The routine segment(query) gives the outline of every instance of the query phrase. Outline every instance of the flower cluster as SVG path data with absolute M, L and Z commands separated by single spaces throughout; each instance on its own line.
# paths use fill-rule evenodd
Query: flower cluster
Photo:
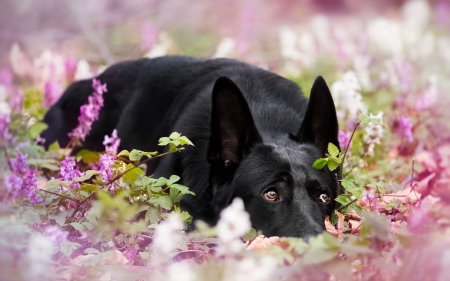
M 235 198 L 230 206 L 223 210 L 220 215 L 220 219 L 217 225 L 218 236 L 222 243 L 218 249 L 217 252 L 218 255 L 222 255 L 225 253 L 232 253 L 239 252 L 242 248 L 240 238 L 250 229 L 251 225 L 250 218 L 249 214 L 245 211 L 243 202 L 241 198 Z
M 359 110 L 366 111 L 366 107 L 362 100 L 361 92 L 361 87 L 357 77 L 354 71 L 347 71 L 341 78 L 332 84 L 331 89 L 332 96 L 338 110 L 337 111 L 338 119 L 343 119 L 347 117 L 348 119 L 353 120 L 357 118 Z
M 115 128 L 112 133 L 111 137 L 105 135 L 103 144 L 105 147 L 105 151 L 109 153 L 116 154 L 118 153 L 118 150 L 120 145 L 120 141 L 121 141 L 117 134 L 117 130 Z
M 18 149 L 16 158 L 11 160 L 10 163 L 11 170 L 13 174 L 6 177 L 5 180 L 5 184 L 8 192 L 14 199 L 18 196 L 20 191 L 23 191 L 26 197 L 30 198 L 30 203 L 35 204 L 43 201 L 43 198 L 38 198 L 36 193 L 37 187 L 37 180 L 35 177 L 36 171 L 32 170 L 27 167 L 27 155 L 23 155 Z
M 111 166 L 115 162 L 116 156 L 110 153 L 107 153 L 100 155 L 100 161 L 99 159 L 100 166 L 99 171 L 102 176 L 102 181 L 105 183 L 109 182 L 112 179 L 113 173 Z
M 407 139 L 409 143 L 413 142 L 413 130 L 412 132 L 413 126 L 411 122 L 411 118 L 407 116 L 400 116 L 398 120 L 398 128 L 399 132 L 402 137 Z
M 83 142 L 90 131 L 93 123 L 99 118 L 99 114 L 104 102 L 103 95 L 107 91 L 106 84 L 101 84 L 100 80 L 93 79 L 93 83 L 92 85 L 94 92 L 90 95 L 88 99 L 88 103 L 80 107 L 80 115 L 78 118 L 79 125 L 70 133 L 68 135 L 72 138 L 81 139 Z
M 374 155 L 374 149 L 376 144 L 381 144 L 381 140 L 383 136 L 383 128 L 381 125 L 371 122 L 365 129 L 364 141 L 368 146 L 367 153 L 370 157 Z M 383 112 L 380 112 L 376 115 L 372 115 L 374 114 L 370 113 L 370 117 L 379 119 L 381 124 L 382 124 Z
M 72 160 L 70 156 L 66 156 L 64 160 L 61 163 L 59 174 L 60 179 L 64 181 L 68 181 L 72 182 L 72 187 L 74 188 L 78 188 L 80 187 L 80 183 L 72 180 L 74 179 L 74 178 L 83 176 L 85 172 L 81 172 L 77 166 L 76 168 L 76 161 Z
M 183 222 L 179 215 L 175 213 L 170 213 L 167 219 L 159 224 L 154 234 L 153 241 L 153 248 L 155 252 L 159 254 L 168 255 L 172 253 L 176 248 L 176 244 L 179 239 L 179 234 L 183 227 Z
M 378 214 L 380 205 L 379 204 L 378 198 L 375 194 L 375 190 L 374 189 L 370 189 L 370 190 L 368 193 L 367 190 L 363 190 L 362 198 L 361 201 L 366 203 L 367 204 L 368 204 L 370 211 L 375 213 Z

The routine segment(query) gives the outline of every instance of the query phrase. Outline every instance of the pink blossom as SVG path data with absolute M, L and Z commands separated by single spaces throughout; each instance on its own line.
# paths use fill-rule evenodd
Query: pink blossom
M 117 135 L 117 131 L 115 128 L 112 133 L 111 137 L 105 135 L 103 144 L 105 147 L 105 151 L 113 154 L 117 154 L 119 146 L 120 146 L 120 139 Z
M 147 23 L 142 26 L 141 31 L 141 50 L 143 51 L 147 51 L 151 49 L 156 43 L 158 31 L 155 25 L 151 23 Z
M 23 155 L 18 149 L 16 158 L 11 160 L 10 163 L 11 170 L 13 174 L 6 177 L 5 182 L 8 192 L 15 198 L 17 197 L 20 191 L 23 191 L 26 197 L 30 198 L 30 203 L 35 204 L 43 201 L 43 198 L 38 198 L 36 193 L 37 189 L 37 180 L 35 177 L 36 171 L 28 168 L 26 164 L 27 162 L 27 155 Z
M 116 156 L 110 153 L 107 153 L 100 155 L 100 161 L 99 159 L 100 167 L 99 171 L 102 176 L 102 179 L 104 183 L 108 182 L 112 179 L 113 171 L 110 166 L 115 163 Z
M 398 120 L 399 127 L 398 128 L 400 135 L 408 140 L 409 143 L 413 142 L 413 133 L 412 131 L 413 127 L 410 117 L 404 116 L 400 116 Z
M 77 166 L 75 169 L 76 163 L 76 162 L 69 157 L 71 156 L 66 156 L 64 160 L 61 163 L 59 175 L 60 179 L 64 181 L 71 181 L 72 183 L 73 188 L 78 188 L 80 187 L 80 183 L 72 180 L 75 179 L 73 178 L 79 177 L 84 175 L 84 172 L 81 172 Z
M 370 190 L 368 193 L 367 190 L 363 190 L 362 198 L 361 201 L 367 203 L 369 206 L 369 210 L 377 214 L 379 213 L 379 204 L 378 197 L 375 196 L 375 191 L 374 189 L 370 189 Z
M 103 93 L 107 92 L 106 84 L 101 84 L 100 80 L 93 79 L 93 83 L 92 86 L 94 90 L 92 94 L 88 99 L 88 103 L 80 107 L 80 115 L 78 119 L 79 124 L 72 132 L 68 134 L 70 138 L 74 138 L 81 139 L 83 142 L 90 131 L 93 123 L 98 120 L 99 114 L 104 102 L 103 97 Z
M 350 143 L 351 134 L 350 132 L 346 132 L 342 130 L 339 130 L 338 134 L 338 138 L 339 144 L 341 148 L 341 149 L 345 149 L 349 143 L 350 142 L 349 149 L 350 150 L 352 145 L 351 142 Z
M 1 115 L 0 116 L 0 144 L 5 145 L 5 144 L 10 142 L 12 138 L 12 135 L 9 130 L 9 125 L 11 121 L 10 116 L 9 114 L 3 114 Z
M 11 73 L 8 69 L 0 69 L 0 85 L 4 85 L 6 87 L 10 87 L 12 83 L 13 79 L 13 77 Z
M 56 101 L 61 95 L 63 91 L 63 87 L 56 81 L 52 79 L 51 79 L 44 84 L 44 96 L 43 107 L 49 107 L 55 103 Z
M 123 256 L 125 256 L 130 262 L 134 262 L 135 259 L 137 255 L 137 248 L 132 245 L 131 245 L 123 252 Z

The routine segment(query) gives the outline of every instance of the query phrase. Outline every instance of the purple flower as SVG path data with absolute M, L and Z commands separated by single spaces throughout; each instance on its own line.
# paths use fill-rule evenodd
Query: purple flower
M 342 149 L 345 149 L 349 143 L 351 137 L 351 133 L 349 132 L 345 132 L 341 130 L 339 130 L 338 134 L 338 138 L 339 144 Z M 349 151 L 351 148 L 351 144 L 350 142 Z
M 111 168 L 111 165 L 115 163 L 116 156 L 110 153 L 107 153 L 100 155 L 100 161 L 99 159 L 100 167 L 99 171 L 102 176 L 102 181 L 105 183 L 109 182 L 112 178 L 113 172 Z
M 44 233 L 59 246 L 61 243 L 62 242 L 66 240 L 68 233 L 66 232 L 62 232 L 60 228 L 53 226 L 49 226 L 51 227 L 47 227 Z
M 71 181 L 72 183 L 73 188 L 78 188 L 80 187 L 80 183 L 72 180 L 75 179 L 73 178 L 79 177 L 84 175 L 84 172 L 81 172 L 78 167 L 75 168 L 76 164 L 77 163 L 68 156 L 66 156 L 64 160 L 61 163 L 59 175 L 60 179 L 64 181 Z
M 0 114 L 0 144 L 4 144 L 9 142 L 12 138 L 12 136 L 9 130 L 9 125 L 11 121 L 10 116 L 9 114 Z
M 375 191 L 374 189 L 370 189 L 370 190 L 368 193 L 367 190 L 363 190 L 362 198 L 361 200 L 362 202 L 366 202 L 369 206 L 369 210 L 377 214 L 379 213 L 379 204 L 378 197 L 375 196 Z
M 118 138 L 116 129 L 114 129 L 112 133 L 111 137 L 109 137 L 106 135 L 105 135 L 103 144 L 105 147 L 105 151 L 113 154 L 117 154 L 120 143 L 120 138 Z
M 63 89 L 61 85 L 56 81 L 52 79 L 51 79 L 45 83 L 44 88 L 44 97 L 43 106 L 45 107 L 49 107 L 54 104 L 56 100 L 60 97 L 63 91 Z
M 22 109 L 23 101 L 23 93 L 21 89 L 19 88 L 15 89 L 12 89 L 13 92 L 12 93 L 10 96 L 10 100 L 9 101 L 11 109 L 19 111 Z
M 25 193 L 26 197 L 30 198 L 30 203 L 35 204 L 43 201 L 43 198 L 38 198 L 36 193 L 37 189 L 37 180 L 35 177 L 36 171 L 28 168 L 26 164 L 27 160 L 27 155 L 23 155 L 19 150 L 15 159 L 10 160 L 11 172 L 12 170 L 13 174 L 6 178 L 6 184 L 8 191 L 16 198 L 21 190 Z
M 11 73 L 8 69 L 1 69 L 0 72 L 0 84 L 5 86 L 6 87 L 10 87 L 12 83 L 13 79 L 13 77 Z
M 132 245 L 131 245 L 123 252 L 123 256 L 124 256 L 130 261 L 128 262 L 133 262 L 135 259 L 137 255 L 137 249 Z
M 402 116 L 400 116 L 398 120 L 399 127 L 398 128 L 400 135 L 408 140 L 410 143 L 413 142 L 413 133 L 412 131 L 413 127 L 410 117 Z
M 80 139 L 84 141 L 88 133 L 90 132 L 92 124 L 98 119 L 100 111 L 103 106 L 104 101 L 103 98 L 103 93 L 107 92 L 106 84 L 101 84 L 100 80 L 93 79 L 93 83 L 92 86 L 94 90 L 92 94 L 88 99 L 88 103 L 80 107 L 80 115 L 78 118 L 79 125 L 69 134 L 68 133 L 69 137 L 72 137 Z

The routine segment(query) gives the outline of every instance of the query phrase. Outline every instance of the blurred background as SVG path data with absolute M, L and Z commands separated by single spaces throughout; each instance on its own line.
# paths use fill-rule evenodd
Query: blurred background
M 94 1 L 82 0 L 0 0 L 0 66 L 8 66 L 9 54 L 15 42 L 29 57 L 36 57 L 46 50 L 76 58 L 81 57 L 94 64 L 109 64 L 121 60 L 140 57 L 158 46 L 150 55 L 158 55 L 164 52 L 210 57 L 216 55 L 241 57 L 251 62 L 278 66 L 283 55 L 280 51 L 280 41 L 297 41 L 289 37 L 289 31 L 299 36 L 297 44 L 311 53 L 324 48 L 337 48 L 340 55 L 351 56 L 363 47 L 349 49 L 349 35 L 367 36 L 364 32 L 389 39 L 389 35 L 395 37 L 396 27 L 389 24 L 394 21 L 409 21 L 410 29 L 418 29 L 428 24 L 434 24 L 443 32 L 449 31 L 450 0 L 429 0 L 425 9 L 422 1 L 412 1 L 417 4 L 405 9 L 406 0 L 377 0 L 369 1 L 347 0 L 279 0 L 275 1 L 255 0 L 242 1 L 234 0 L 195 0 L 191 1 L 175 0 L 98 0 Z M 313 41 L 321 40 L 329 36 L 331 41 L 317 49 Z M 368 21 L 379 18 L 387 19 L 385 23 L 377 22 L 372 24 Z M 360 39 L 359 45 L 364 44 L 365 37 Z M 419 32 L 420 30 L 406 30 L 406 32 Z

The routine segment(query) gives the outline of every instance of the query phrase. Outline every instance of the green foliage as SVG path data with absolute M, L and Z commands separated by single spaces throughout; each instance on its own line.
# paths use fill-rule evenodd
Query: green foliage
M 326 158 L 320 158 L 316 160 L 313 164 L 313 167 L 318 170 L 322 169 L 326 164 L 331 172 L 335 170 L 342 164 L 343 156 L 344 155 L 341 155 L 338 147 L 332 143 L 330 143 L 329 142 L 327 151 Z

